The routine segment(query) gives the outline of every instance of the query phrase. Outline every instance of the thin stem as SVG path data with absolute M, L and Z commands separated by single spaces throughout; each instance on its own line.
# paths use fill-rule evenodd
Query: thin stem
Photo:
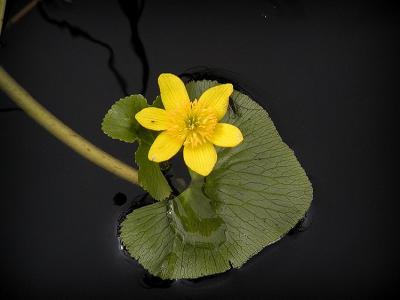
M 32 10 L 36 7 L 36 5 L 42 0 L 32 0 L 26 5 L 18 12 L 15 15 L 11 17 L 7 24 L 7 27 L 11 26 L 15 24 L 23 18 Z
M 57 138 L 78 153 L 95 164 L 116 175 L 134 184 L 138 184 L 138 175 L 137 170 L 131 167 L 98 148 L 83 138 L 59 120 L 45 108 L 34 99 L 0 66 L 0 89 L 2 90 L 19 106 L 32 118 Z
M 3 20 L 5 11 L 6 1 L 7 0 L 0 0 L 0 35 L 1 35 Z

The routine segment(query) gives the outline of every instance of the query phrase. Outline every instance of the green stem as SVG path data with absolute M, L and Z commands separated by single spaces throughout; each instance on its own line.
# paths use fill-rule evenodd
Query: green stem
M 59 120 L 44 107 L 41 105 L 34 99 L 0 66 L 0 89 L 2 90 L 33 119 L 57 138 L 79 154 L 95 164 L 116 175 L 134 184 L 138 184 L 138 174 L 137 170 L 118 160 L 89 142 L 75 132 Z
M 7 0 L 0 0 L 0 35 L 1 35 L 3 20 L 5 11 L 6 1 Z

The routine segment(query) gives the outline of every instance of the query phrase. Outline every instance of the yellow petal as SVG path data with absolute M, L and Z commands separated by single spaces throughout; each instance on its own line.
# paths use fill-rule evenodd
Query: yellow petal
M 184 141 L 172 136 L 166 132 L 161 132 L 157 137 L 150 148 L 148 155 L 148 159 L 151 161 L 158 162 L 166 161 L 176 154 L 180 149 Z
M 184 156 L 184 160 L 186 164 L 190 169 L 199 174 L 203 176 L 207 176 L 211 172 L 214 167 L 217 160 L 217 155 L 216 151 L 214 147 L 211 143 L 206 143 L 195 147 L 185 146 L 183 152 Z
M 160 131 L 161 130 L 165 130 L 169 127 L 168 116 L 167 112 L 163 109 L 162 109 L 151 107 L 147 108 L 145 108 L 138 112 L 135 116 L 136 120 L 140 123 L 139 124 L 148 129 Z
M 243 136 L 240 130 L 240 129 L 233 125 L 225 123 L 218 123 L 215 128 L 213 135 L 209 140 L 214 144 L 221 147 L 234 147 L 241 143 L 243 140 Z
M 159 76 L 158 81 L 160 92 L 161 98 L 164 106 L 166 110 L 173 110 L 182 106 L 190 104 L 190 100 L 186 89 L 184 84 L 180 78 L 175 75 L 168 73 L 164 73 Z
M 223 84 L 210 88 L 201 95 L 199 99 L 199 105 L 203 105 L 207 107 L 213 107 L 217 115 L 218 120 L 222 119 L 226 113 L 229 101 L 229 96 L 233 93 L 233 88 L 232 84 Z

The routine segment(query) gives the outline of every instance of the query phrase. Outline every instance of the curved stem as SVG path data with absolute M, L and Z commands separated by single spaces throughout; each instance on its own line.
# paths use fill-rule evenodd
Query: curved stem
M 138 171 L 98 148 L 82 137 L 59 120 L 44 107 L 34 99 L 0 66 L 0 89 L 2 90 L 33 119 L 61 141 L 78 153 L 95 164 L 116 175 L 134 184 L 138 184 Z

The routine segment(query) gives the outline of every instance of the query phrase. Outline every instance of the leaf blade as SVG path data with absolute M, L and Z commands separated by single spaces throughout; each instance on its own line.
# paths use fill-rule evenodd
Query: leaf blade
M 153 142 L 155 137 L 154 133 L 142 127 L 135 118 L 136 113 L 149 106 L 146 99 L 141 95 L 131 95 L 117 101 L 109 110 L 105 116 L 102 123 L 102 129 L 104 133 L 110 137 L 124 142 L 131 143 L 138 141 L 139 145 L 135 153 L 135 161 L 139 168 L 138 175 L 139 185 L 148 192 L 155 199 L 159 201 L 165 199 L 170 195 L 172 191 L 165 177 L 161 171 L 159 164 L 148 160 L 147 155 L 150 147 Z
M 118 100 L 115 104 L 114 103 L 107 113 L 104 118 L 101 127 L 103 132 L 110 137 L 124 142 L 131 143 L 139 139 L 140 132 L 142 128 L 135 118 L 135 114 L 144 108 L 148 107 L 147 100 L 141 95 L 132 95 Z
M 160 164 L 148 160 L 148 152 L 150 148 L 151 144 L 141 141 L 140 140 L 138 148 L 135 154 L 135 161 L 139 168 L 138 173 L 139 182 L 140 186 L 144 188 L 155 199 L 159 201 L 168 198 L 172 191 L 168 183 L 160 168 Z

